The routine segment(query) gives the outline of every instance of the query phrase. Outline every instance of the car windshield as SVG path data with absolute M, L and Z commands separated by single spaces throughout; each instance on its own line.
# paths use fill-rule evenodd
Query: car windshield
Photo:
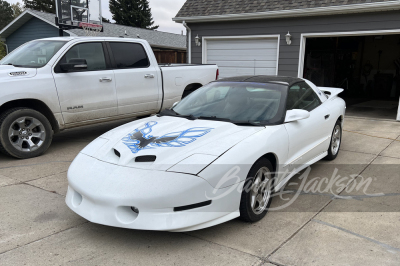
M 231 122 L 238 124 L 263 125 L 270 125 L 283 123 L 285 108 L 285 103 L 288 85 L 273 83 L 228 82 L 214 82 L 203 87 L 194 92 L 177 104 L 173 109 L 160 114 L 182 116 L 194 119 L 202 119 L 217 120 Z
M 46 41 L 42 40 L 40 41 L 36 41 L 30 42 L 24 45 L 11 53 L 1 60 L 0 63 L 2 65 L 12 65 L 16 67 L 40 68 L 46 65 L 51 59 L 66 43 L 66 41 Z

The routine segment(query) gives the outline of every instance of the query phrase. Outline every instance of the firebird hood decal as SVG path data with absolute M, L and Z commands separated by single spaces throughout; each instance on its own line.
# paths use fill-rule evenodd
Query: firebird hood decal
M 190 128 L 186 130 L 179 132 L 174 132 L 166 134 L 160 137 L 151 135 L 153 128 L 159 123 L 152 121 L 147 123 L 143 126 L 136 129 L 131 133 L 122 139 L 122 142 L 135 154 L 142 150 L 147 149 L 153 149 L 165 147 L 183 147 L 195 141 L 199 138 L 209 133 L 213 128 L 198 127 Z

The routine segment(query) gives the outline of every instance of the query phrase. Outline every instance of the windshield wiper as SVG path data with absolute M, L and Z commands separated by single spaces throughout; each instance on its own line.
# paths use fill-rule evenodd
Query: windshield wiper
M 233 124 L 241 126 L 264 126 L 263 124 L 259 122 L 243 121 L 232 121 L 231 119 L 225 118 L 221 118 L 214 116 L 201 116 L 197 118 L 203 120 L 209 120 L 225 122 L 233 123 Z
M 5 65 L 10 65 L 16 67 L 24 67 L 31 68 L 29 66 L 17 65 L 11 64 L 13 63 L 9 63 L 7 64 L 2 64 Z
M 219 121 L 226 122 L 231 122 L 231 120 L 226 118 L 220 118 L 216 116 L 201 116 L 199 117 L 198 118 L 198 119 L 205 120 Z
M 264 126 L 261 122 L 257 122 L 245 121 L 231 121 L 233 124 L 241 126 Z
M 191 114 L 189 115 L 181 115 L 173 110 L 171 109 L 165 109 L 167 110 L 163 110 L 160 114 L 158 114 L 159 117 L 164 116 L 172 116 L 176 117 L 185 118 L 191 120 L 196 120 L 197 118 Z

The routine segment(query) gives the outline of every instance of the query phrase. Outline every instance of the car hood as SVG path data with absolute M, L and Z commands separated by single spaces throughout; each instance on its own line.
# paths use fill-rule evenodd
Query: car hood
M 37 68 L 30 68 L 16 67 L 9 65 L 0 65 L 0 80 L 12 80 L 24 78 L 30 78 L 36 76 L 37 72 Z
M 122 166 L 143 169 L 166 170 L 170 169 L 170 171 L 197 173 L 195 169 L 189 170 L 185 170 L 176 165 L 184 162 L 188 168 L 195 168 L 200 170 L 207 166 L 232 147 L 241 141 L 261 130 L 266 129 L 263 127 L 249 126 L 238 126 L 234 124 L 226 122 L 202 120 L 190 120 L 182 118 L 165 116 L 161 117 L 154 116 L 149 118 L 143 119 L 124 125 L 105 134 L 100 137 L 86 147 L 82 152 L 99 160 Z M 156 157 L 155 161 L 145 162 L 138 162 L 137 159 L 148 159 L 142 156 L 151 156 Z M 139 137 L 144 133 L 143 138 Z M 142 147 L 139 147 L 139 142 Z

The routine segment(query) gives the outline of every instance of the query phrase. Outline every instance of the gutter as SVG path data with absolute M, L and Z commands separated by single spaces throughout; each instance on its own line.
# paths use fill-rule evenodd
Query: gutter
M 400 9 L 400 0 L 394 0 L 396 1 L 391 1 L 359 4 L 343 5 L 324 7 L 310 8 L 286 10 L 271 11 L 250 13 L 232 14 L 203 16 L 181 17 L 174 17 L 172 21 L 185 23 L 187 21 L 192 22 L 202 22 L 223 21 L 238 20 L 261 19 L 283 18 L 292 17 L 315 16 L 342 14 L 354 13 L 383 11 L 396 10 Z
M 188 42 L 187 47 L 188 45 L 187 50 L 187 60 L 188 64 L 191 64 L 191 57 L 192 59 L 191 52 L 191 29 L 187 26 L 186 21 L 182 21 L 183 26 L 187 29 L 187 36 Z

